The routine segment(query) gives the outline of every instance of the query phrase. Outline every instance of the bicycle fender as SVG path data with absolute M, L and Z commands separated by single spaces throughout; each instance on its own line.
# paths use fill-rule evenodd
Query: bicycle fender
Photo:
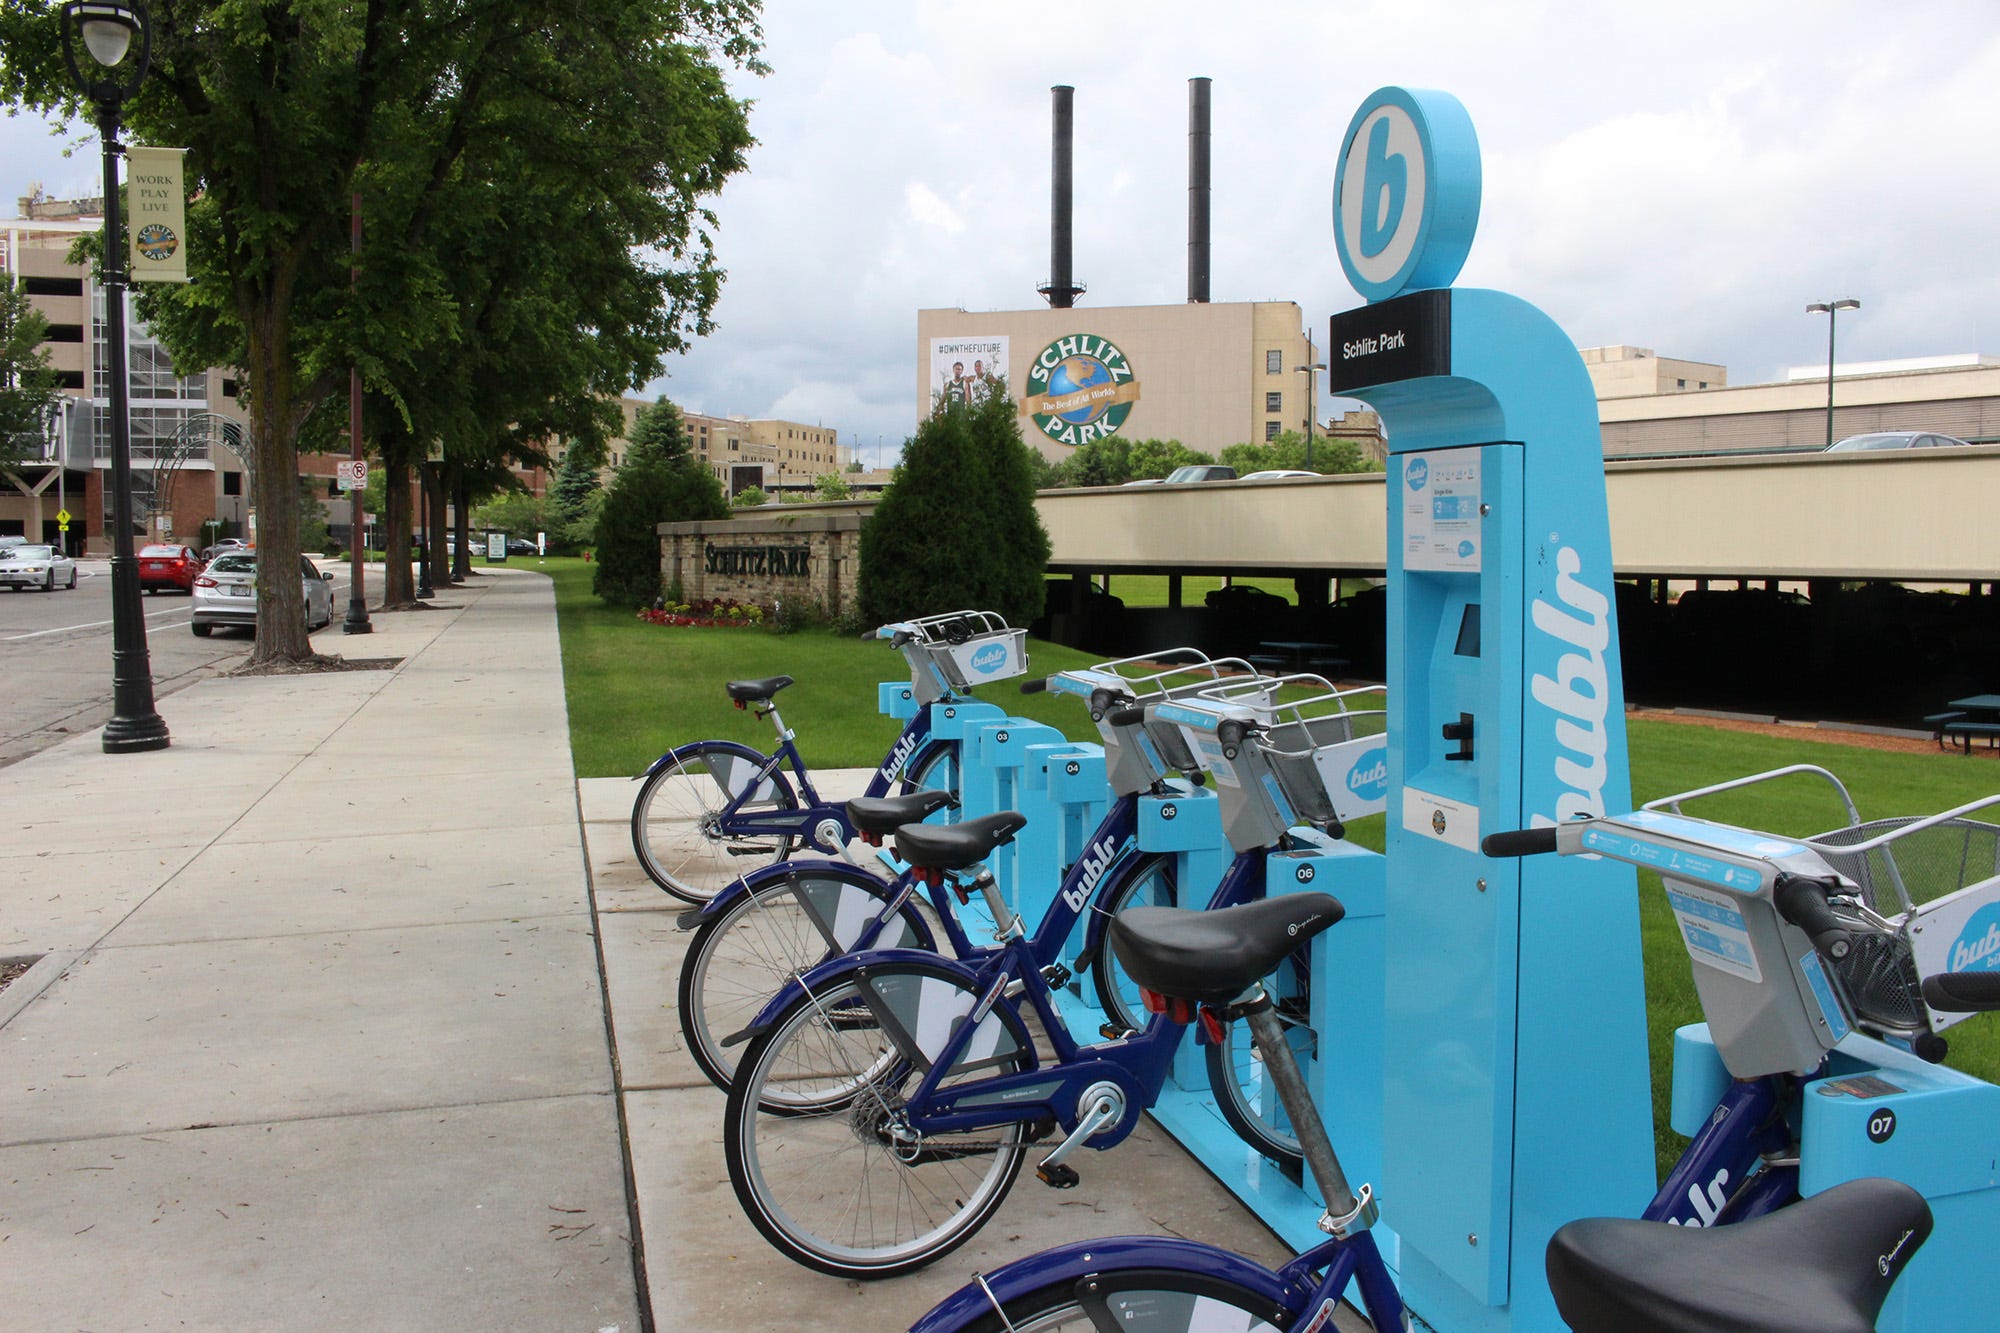
M 651 763 L 640 778 L 650 778 L 686 751 L 698 745 L 725 748 L 760 765 L 767 761 L 770 756 L 747 745 L 735 742 L 716 740 L 693 742 L 670 750 Z M 773 775 L 773 780 L 782 779 L 784 775 L 781 771 Z
M 854 970 L 900 962 L 917 962 L 940 967 L 959 976 L 969 989 L 977 989 L 979 979 L 974 971 L 955 960 L 934 952 L 915 949 L 882 949 L 848 954 L 828 961 L 787 982 L 744 1029 L 723 1039 L 723 1046 L 733 1046 L 755 1039 L 774 1025 L 788 1006 L 806 994 L 830 988 Z
M 795 859 L 759 867 L 732 881 L 701 907 L 682 912 L 675 919 L 680 930 L 695 930 L 726 911 L 732 904 L 766 886 L 802 871 L 863 886 L 872 885 L 887 892 L 887 886 L 875 875 L 846 861 L 816 858 L 808 860 Z
M 958 1290 L 913 1323 L 908 1333 L 953 1333 L 994 1312 L 994 1299 L 1003 1304 L 1054 1284 L 1079 1281 L 1088 1275 L 1139 1269 L 1166 1271 L 1229 1282 L 1261 1295 L 1271 1303 L 1266 1322 L 1282 1326 L 1290 1324 L 1309 1293 L 1290 1291 L 1278 1275 L 1234 1253 L 1196 1242 L 1167 1237 L 1125 1236 L 1072 1242 L 1009 1263 L 984 1275 L 984 1288 L 976 1281 Z M 1281 1310 L 1293 1312 L 1286 1317 L 1270 1318 Z

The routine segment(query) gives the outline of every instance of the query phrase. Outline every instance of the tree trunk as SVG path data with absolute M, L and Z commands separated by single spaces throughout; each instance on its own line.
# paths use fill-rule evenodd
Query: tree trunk
M 315 656 L 305 626 L 304 590 L 300 570 L 299 493 L 296 434 L 309 406 L 296 398 L 285 319 L 271 310 L 281 298 L 266 294 L 250 319 L 248 383 L 252 388 L 250 399 L 252 435 L 257 459 L 254 482 L 257 527 L 252 541 L 258 553 L 256 642 L 248 662 L 251 666 L 304 661 Z
M 469 486 L 462 464 L 453 463 L 449 468 L 449 484 L 453 510 L 453 519 L 455 535 L 452 577 L 453 582 L 463 582 L 471 572 L 471 556 L 468 494 Z
M 407 467 L 402 464 L 385 462 L 383 527 L 384 533 L 384 552 L 383 595 L 385 608 L 408 606 L 416 601 L 414 576 L 409 554 L 412 550 L 413 530 Z
M 433 590 L 447 589 L 451 581 L 451 556 L 447 550 L 447 507 L 442 465 L 429 465 L 428 508 L 429 560 Z

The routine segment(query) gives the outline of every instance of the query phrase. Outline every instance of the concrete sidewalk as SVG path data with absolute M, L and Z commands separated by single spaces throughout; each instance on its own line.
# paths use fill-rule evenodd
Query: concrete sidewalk
M 682 905 L 647 883 L 629 849 L 630 781 L 573 779 L 551 584 L 528 570 L 495 569 L 438 595 L 439 610 L 375 616 L 372 636 L 318 635 L 321 652 L 402 660 L 393 670 L 208 680 L 159 701 L 175 743 L 160 753 L 106 757 L 91 733 L 0 771 L 0 956 L 45 955 L 0 997 L 0 1327 L 26 1329 L 489 1327 L 499 1329 L 897 1329 L 978 1270 L 1066 1239 L 1142 1230 L 1200 1236 L 1274 1262 L 1284 1250 L 1149 1122 L 1114 1153 L 1081 1157 L 1082 1187 L 1056 1193 L 1024 1177 L 986 1230 L 932 1270 L 866 1286 L 816 1275 L 776 1255 L 742 1216 L 720 1148 L 723 1101 L 683 1051 L 675 1005 Z

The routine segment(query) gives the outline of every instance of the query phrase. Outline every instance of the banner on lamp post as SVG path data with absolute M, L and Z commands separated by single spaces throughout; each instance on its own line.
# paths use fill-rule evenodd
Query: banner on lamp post
M 133 281 L 187 282 L 185 200 L 183 181 L 183 148 L 129 147 L 127 177 L 129 267 Z

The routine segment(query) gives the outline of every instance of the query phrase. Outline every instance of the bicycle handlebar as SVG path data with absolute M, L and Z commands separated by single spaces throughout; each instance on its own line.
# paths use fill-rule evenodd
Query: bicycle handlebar
M 1481 851 L 1488 857 L 1521 857 L 1555 852 L 1557 848 L 1557 832 L 1553 826 L 1505 831 L 1488 835 L 1480 841 Z
M 1811 877 L 1782 875 L 1773 889 L 1773 902 L 1784 919 L 1807 933 L 1816 949 L 1835 961 L 1846 958 L 1853 946 L 1852 936 L 1832 911 L 1827 900 L 1830 885 L 1827 881 Z
M 1972 1012 L 2000 1010 L 2000 972 L 1948 972 L 1925 977 L 1922 982 L 1922 992 L 1927 1005 L 1941 1012 Z
M 1021 694 L 1026 695 L 1047 691 L 1048 683 L 1046 678 L 1036 678 L 1023 682 L 1019 688 Z
M 1115 726 L 1128 726 L 1142 722 L 1145 717 L 1144 706 L 1132 705 L 1112 709 L 1106 713 L 1106 720 Z

